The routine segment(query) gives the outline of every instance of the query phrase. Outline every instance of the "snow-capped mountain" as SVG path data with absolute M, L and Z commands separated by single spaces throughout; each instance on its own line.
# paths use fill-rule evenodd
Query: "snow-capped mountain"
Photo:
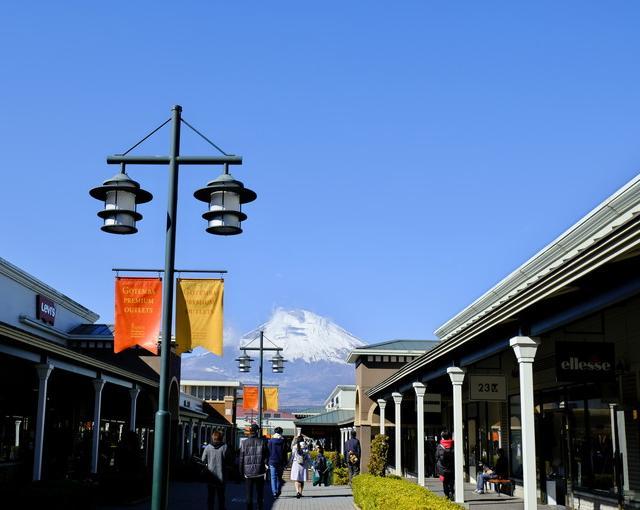
M 244 384 L 255 384 L 257 380 L 258 352 L 248 352 L 254 360 L 251 373 L 239 373 L 235 359 L 240 354 L 239 345 L 246 345 L 259 336 L 260 331 L 264 332 L 266 346 L 270 345 L 269 340 L 283 348 L 282 355 L 288 360 L 283 374 L 272 374 L 270 361 L 273 352 L 265 352 L 264 384 L 276 384 L 280 385 L 281 405 L 320 405 L 337 384 L 355 384 L 355 367 L 346 363 L 346 356 L 352 349 L 365 345 L 362 341 L 328 319 L 307 310 L 287 310 L 277 307 L 268 321 L 240 338 L 239 343 L 231 338 L 232 334 L 225 335 L 224 357 L 220 358 L 201 349 L 182 359 L 182 379 L 240 380 Z M 250 343 L 257 348 L 258 339 Z
M 283 348 L 283 356 L 287 359 L 293 361 L 300 359 L 307 363 L 323 361 L 346 364 L 346 354 L 353 349 L 362 346 L 363 342 L 330 320 L 307 310 L 286 310 L 278 307 L 273 313 L 269 321 L 243 336 L 240 341 L 243 345 L 259 336 L 260 331 L 264 331 L 264 336 L 278 346 Z M 265 346 L 269 345 L 269 341 L 265 341 Z M 257 345 L 256 341 L 251 345 Z

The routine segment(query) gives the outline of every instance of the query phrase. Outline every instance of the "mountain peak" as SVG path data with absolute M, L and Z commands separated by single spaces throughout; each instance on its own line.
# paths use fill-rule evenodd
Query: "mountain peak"
M 346 354 L 353 349 L 365 345 L 362 341 L 329 319 L 308 310 L 300 309 L 285 309 L 279 306 L 273 312 L 269 320 L 252 331 L 244 335 L 240 340 L 243 345 L 258 337 L 262 329 L 266 338 L 278 346 L 283 348 L 283 354 L 285 358 L 291 361 L 300 359 L 306 362 L 325 361 L 340 363 L 345 363 Z

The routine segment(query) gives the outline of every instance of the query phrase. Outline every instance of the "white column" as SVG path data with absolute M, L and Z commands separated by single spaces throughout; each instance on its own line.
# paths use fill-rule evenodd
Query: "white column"
M 380 412 L 380 434 L 385 434 L 385 410 L 387 402 L 383 399 L 378 399 L 377 402 L 379 406 Z
M 449 367 L 447 370 L 453 386 L 453 402 L 454 428 L 453 432 L 455 441 L 454 450 L 455 503 L 464 503 L 464 464 L 463 451 L 464 447 L 463 432 L 462 407 L 462 387 L 464 380 L 465 374 L 464 370 L 458 367 Z
M 395 474 L 398 476 L 402 476 L 401 451 L 401 404 L 403 396 L 399 393 L 395 392 L 392 395 L 395 405 Z
M 340 428 L 340 452 L 343 456 L 344 454 L 344 447 L 345 439 L 344 441 L 345 433 L 345 429 L 344 428 Z
M 519 380 L 520 388 L 523 466 L 524 500 L 524 510 L 536 510 L 537 502 L 536 459 L 534 408 L 533 375 L 532 366 L 539 343 L 530 337 L 517 336 L 511 339 L 510 344 L 514 351 L 519 364 Z
M 137 399 L 140 392 L 140 388 L 135 387 L 129 390 L 130 396 L 130 419 L 129 430 L 135 432 L 136 430 L 137 404 Z
M 100 434 L 101 406 L 101 401 L 102 391 L 106 382 L 101 379 L 96 379 L 92 381 L 94 389 L 94 410 L 93 419 L 92 442 L 91 473 L 96 474 L 98 469 L 99 448 Z
M 48 379 L 53 369 L 53 365 L 48 363 L 46 364 L 38 364 L 35 366 L 39 380 L 38 391 L 38 398 L 36 418 L 36 430 L 34 446 L 34 454 L 33 481 L 41 480 L 42 457 L 45 421 L 47 392 Z
M 189 424 L 189 431 L 187 447 L 187 459 L 191 459 L 191 458 L 193 454 L 193 438 L 194 434 L 193 432 L 194 426 L 192 421 L 190 421 Z
M 22 420 L 18 419 L 16 419 L 14 425 L 15 423 L 15 439 L 14 444 L 15 448 L 20 446 L 20 431 Z
M 186 429 L 186 423 L 182 421 L 181 426 L 182 426 L 181 431 L 181 437 L 180 456 L 180 460 L 184 460 L 185 449 Z
M 425 447 L 424 428 L 424 397 L 426 390 L 424 383 L 417 382 L 413 384 L 416 395 L 417 431 L 418 483 L 421 487 L 425 485 L 425 466 L 424 462 L 425 458 L 424 445 Z

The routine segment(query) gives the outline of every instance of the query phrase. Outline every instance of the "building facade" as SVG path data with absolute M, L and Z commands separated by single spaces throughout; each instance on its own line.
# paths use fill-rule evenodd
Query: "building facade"
M 354 425 L 361 443 L 362 454 L 361 461 L 361 470 L 366 473 L 370 455 L 371 441 L 379 431 L 385 429 L 380 427 L 380 414 L 376 412 L 378 408 L 378 402 L 366 393 L 373 387 L 413 361 L 435 346 L 438 342 L 430 340 L 391 340 L 354 349 L 348 356 L 347 362 L 355 364 L 355 371 L 356 387 L 354 409 Z M 395 442 L 395 436 L 391 440 Z
M 505 451 L 509 461 L 509 475 L 529 510 L 538 504 L 563 505 L 570 508 L 634 508 L 640 505 L 640 178 L 636 178 L 435 332 L 442 340 L 436 347 L 366 391 L 368 397 L 380 403 L 376 412 L 381 414 L 386 403 L 393 405 L 400 420 L 398 430 L 417 429 L 412 451 L 416 470 L 405 469 L 402 446 L 392 465 L 396 473 L 415 476 L 422 485 L 427 470 L 425 393 L 441 394 L 443 425 L 453 430 L 456 443 L 456 483 L 466 479 L 474 482 L 480 464 L 494 464 L 499 447 Z M 462 491 L 456 487 L 456 500 L 460 501 Z
M 112 330 L 110 326 L 96 323 L 98 315 L 5 260 L 0 259 L 0 479 L 7 483 L 60 478 L 83 479 L 100 473 L 119 469 L 119 447 L 129 445 L 142 469 L 148 468 L 151 464 L 158 381 L 158 358 L 141 349 L 131 349 L 114 355 Z M 172 381 L 170 399 L 175 436 L 178 412 L 179 357 L 172 358 Z

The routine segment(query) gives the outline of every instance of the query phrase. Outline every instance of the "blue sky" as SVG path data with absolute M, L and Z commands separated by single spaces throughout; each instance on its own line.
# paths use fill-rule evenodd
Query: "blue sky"
M 233 173 L 260 195 L 248 208 L 244 235 L 225 239 L 204 233 L 203 206 L 191 194 L 217 174 L 217 169 L 183 168 L 180 185 L 177 266 L 227 268 L 226 322 L 242 333 L 267 319 L 274 306 L 306 308 L 330 317 L 368 343 L 391 338 L 432 338 L 434 329 L 476 298 L 635 175 L 640 167 L 640 4 L 632 1 L 442 2 L 422 1 L 396 2 L 123 2 L 4 2 L 0 8 L 1 96 L 0 137 L 3 154 L 0 200 L 1 255 L 112 321 L 113 266 L 162 267 L 167 177 L 162 167 L 132 167 L 129 173 L 156 197 L 140 209 L 144 216 L 138 235 L 123 237 L 102 234 L 96 213 L 100 205 L 86 193 L 118 170 L 105 164 L 105 155 L 123 151 L 168 117 L 172 104 L 183 104 L 184 117 L 228 151 L 245 156 L 245 165 Z M 169 132 L 163 130 L 137 152 L 160 154 L 168 151 Z M 185 132 L 183 154 L 207 154 L 210 147 Z

